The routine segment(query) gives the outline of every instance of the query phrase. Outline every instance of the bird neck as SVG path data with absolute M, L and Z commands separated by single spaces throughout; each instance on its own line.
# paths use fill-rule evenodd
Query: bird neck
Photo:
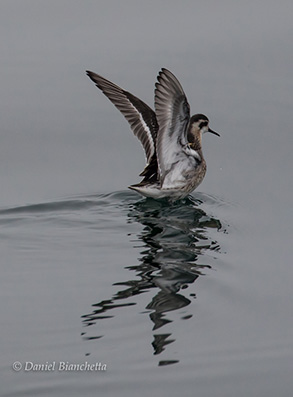
M 202 148 L 202 144 L 201 135 L 202 134 L 197 131 L 193 131 L 193 130 L 192 126 L 191 129 L 188 131 L 187 138 L 188 143 L 193 150 L 195 150 L 201 154 Z

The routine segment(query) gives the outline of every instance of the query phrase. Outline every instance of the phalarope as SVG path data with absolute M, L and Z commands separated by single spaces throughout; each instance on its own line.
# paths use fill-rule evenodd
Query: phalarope
M 140 140 L 145 151 L 147 164 L 140 175 L 144 179 L 139 183 L 128 187 L 147 197 L 160 198 L 169 197 L 173 199 L 179 199 L 185 197 L 201 183 L 206 173 L 206 164 L 202 151 L 202 133 L 209 132 L 219 136 L 219 134 L 209 128 L 209 120 L 204 114 L 197 114 L 190 117 L 190 108 L 182 87 L 177 78 L 168 70 L 163 67 L 158 76 L 155 91 L 155 112 L 146 104 L 135 96 L 99 75 L 90 71 L 85 72 L 96 85 L 120 111 L 128 121 L 134 134 Z

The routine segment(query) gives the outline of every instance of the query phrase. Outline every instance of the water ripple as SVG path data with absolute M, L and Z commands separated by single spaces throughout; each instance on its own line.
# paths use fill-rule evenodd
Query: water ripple
M 170 204 L 167 200 L 139 199 L 131 193 L 118 192 L 106 197 L 112 204 L 120 206 L 126 215 L 128 224 L 137 224 L 141 225 L 140 232 L 134 234 L 131 241 L 135 247 L 140 247 L 140 256 L 136 265 L 125 267 L 135 273 L 135 277 L 125 281 L 116 281 L 113 285 L 120 287 L 118 291 L 112 297 L 93 304 L 93 311 L 82 316 L 83 323 L 86 327 L 95 325 L 99 321 L 114 317 L 107 314 L 115 309 L 137 304 L 135 297 L 148 291 L 153 291 L 152 297 L 145 307 L 145 312 L 153 323 L 154 339 L 152 343 L 154 354 L 160 354 L 173 340 L 168 339 L 165 334 L 156 332 L 161 328 L 173 321 L 166 317 L 166 313 L 181 309 L 191 304 L 192 300 L 196 295 L 191 293 L 189 297 L 183 292 L 211 267 L 216 255 L 221 251 L 220 245 L 215 239 L 215 233 L 226 231 L 227 226 L 214 216 L 209 215 L 202 207 L 213 209 L 217 206 L 224 206 L 225 202 L 214 197 L 201 194 L 194 197 L 190 196 L 177 202 Z M 168 365 L 168 361 L 160 361 L 158 365 Z M 190 319 L 192 315 L 185 315 L 184 319 Z M 125 303 L 117 303 L 125 300 Z M 174 362 L 170 359 L 170 364 Z
M 82 333 L 83 339 L 101 343 L 103 335 L 95 334 L 94 327 L 98 322 L 112 321 L 117 310 L 123 315 L 123 309 L 137 305 L 137 296 L 151 291 L 151 297 L 145 305 L 145 311 L 153 325 L 153 340 L 152 345 L 155 355 L 161 354 L 174 339 L 169 339 L 169 334 L 158 332 L 161 328 L 175 320 L 168 319 L 167 313 L 189 306 L 196 295 L 186 293 L 187 288 L 213 267 L 221 250 L 216 234 L 226 231 L 228 225 L 213 215 L 221 207 L 226 205 L 224 200 L 200 193 L 172 203 L 167 200 L 157 200 L 141 198 L 135 193 L 128 191 L 119 191 L 107 194 L 96 194 L 76 196 L 44 203 L 31 204 L 12 208 L 4 208 L 0 210 L 0 224 L 10 226 L 3 229 L 1 236 L 2 240 L 6 237 L 23 256 L 25 250 L 52 252 L 58 247 L 69 249 L 76 244 L 83 247 L 100 247 L 100 252 L 113 251 L 113 241 L 118 247 L 122 236 L 131 236 L 130 244 L 139 252 L 137 263 L 126 267 L 129 272 L 129 280 L 117 280 L 112 284 L 118 287 L 118 292 L 92 304 L 92 309 L 86 314 L 82 315 L 82 322 L 87 331 Z M 171 364 L 173 360 L 159 361 L 160 366 Z M 193 316 L 187 313 L 182 319 L 187 320 Z M 29 235 L 30 225 L 35 234 Z M 129 233 L 129 229 L 136 232 Z

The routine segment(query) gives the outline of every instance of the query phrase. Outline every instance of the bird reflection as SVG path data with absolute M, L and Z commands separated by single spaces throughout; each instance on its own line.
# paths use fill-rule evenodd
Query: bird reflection
M 165 350 L 166 346 L 174 341 L 169 333 L 158 333 L 157 331 L 173 320 L 169 320 L 166 313 L 188 306 L 192 301 L 180 292 L 187 288 L 189 284 L 193 284 L 211 265 L 199 262 L 207 259 L 202 255 L 220 250 L 218 243 L 209 237 L 209 229 L 221 230 L 222 226 L 220 221 L 208 215 L 200 208 L 201 200 L 190 197 L 171 204 L 162 200 L 143 199 L 133 204 L 129 204 L 128 217 L 128 223 L 137 222 L 144 226 L 140 234 L 135 236 L 142 245 L 141 257 L 138 264 L 126 268 L 135 272 L 136 278 L 113 284 L 121 288 L 112 298 L 93 304 L 93 311 L 83 316 L 83 325 L 88 326 L 93 325 L 99 320 L 114 317 L 110 314 L 112 309 L 121 308 L 137 304 L 133 300 L 133 296 L 154 290 L 154 294 L 145 311 L 153 323 L 153 339 L 152 344 L 155 356 L 159 354 Z M 165 360 L 159 362 L 159 365 L 167 365 L 177 362 Z M 187 320 L 192 315 L 181 318 Z M 189 297 L 195 298 L 195 294 L 190 294 Z

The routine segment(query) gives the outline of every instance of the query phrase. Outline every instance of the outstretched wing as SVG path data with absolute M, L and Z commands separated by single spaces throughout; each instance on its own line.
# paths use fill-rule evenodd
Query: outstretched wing
M 169 71 L 163 68 L 159 73 L 155 91 L 155 107 L 157 119 L 159 126 L 157 141 L 157 153 L 159 169 L 161 179 L 161 183 L 163 183 L 166 175 L 172 168 L 177 163 L 186 156 L 182 150 L 187 144 L 187 127 L 190 117 L 190 110 L 188 102 L 182 87 L 176 77 Z
M 151 108 L 138 98 L 108 80 L 97 74 L 90 71 L 86 71 L 87 74 L 96 85 L 100 89 L 125 117 L 129 123 L 134 135 L 140 140 L 145 151 L 147 162 L 149 164 L 156 151 L 155 144 L 157 136 L 158 125 L 155 113 Z

